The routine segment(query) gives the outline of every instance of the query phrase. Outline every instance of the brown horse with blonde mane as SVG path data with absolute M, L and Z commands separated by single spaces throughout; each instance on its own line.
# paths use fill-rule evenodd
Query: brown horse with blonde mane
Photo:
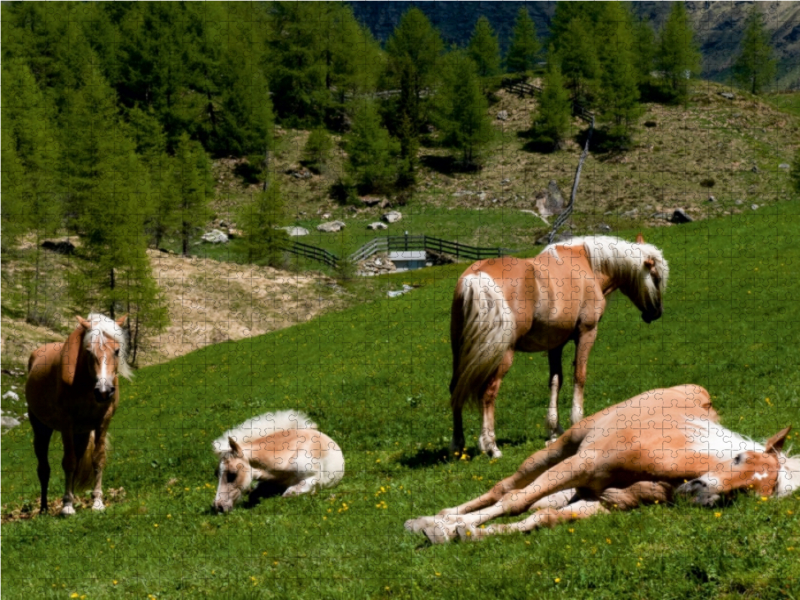
M 529 259 L 507 257 L 477 261 L 461 275 L 456 287 L 451 313 L 451 342 L 453 358 L 453 373 L 450 385 L 453 428 L 451 451 L 457 453 L 465 449 L 461 409 L 468 400 L 479 400 L 484 418 L 478 448 L 496 458 L 502 455 L 496 443 L 494 427 L 494 405 L 502 380 L 511 367 L 515 352 L 548 352 L 550 372 L 550 401 L 547 423 L 552 441 L 562 432 L 558 422 L 557 399 L 563 381 L 562 351 L 570 339 L 576 343 L 572 425 L 583 418 L 584 389 L 588 357 L 597 335 L 597 328 L 606 306 L 606 296 L 618 289 L 636 305 L 646 323 L 657 320 L 663 312 L 662 293 L 666 287 L 669 271 L 667 262 L 658 248 L 645 243 L 640 234 L 635 243 L 607 236 L 590 236 L 550 245 L 536 257 Z
M 785 428 L 761 445 L 721 426 L 707 391 L 699 386 L 689 384 L 666 389 L 652 390 L 587 417 L 569 429 L 548 447 L 531 455 L 514 475 L 499 482 L 488 493 L 457 507 L 443 510 L 436 516 L 408 520 L 404 526 L 411 532 L 422 532 L 434 543 L 443 543 L 457 537 L 474 540 L 496 534 L 528 531 L 615 510 L 628 510 L 641 504 L 671 501 L 674 494 L 687 496 L 700 505 L 709 506 L 739 491 L 750 491 L 764 497 L 785 497 L 800 489 L 800 457 L 790 457 L 780 451 L 791 427 Z M 480 526 L 501 515 L 518 515 L 527 510 L 534 514 L 516 523 Z
M 48 458 L 48 448 L 54 430 L 61 432 L 64 450 L 62 465 L 65 476 L 65 489 L 61 514 L 67 516 L 75 513 L 73 492 L 94 486 L 92 510 L 103 510 L 102 476 L 106 454 L 106 437 L 109 424 L 119 402 L 118 375 L 131 378 L 131 371 L 126 361 L 127 341 L 122 328 L 126 315 L 115 321 L 101 314 L 90 314 L 87 320 L 77 316 L 79 325 L 70 335 L 66 342 L 46 344 L 33 352 L 29 358 L 26 391 L 28 411 L 34 434 L 34 447 L 38 462 L 37 472 L 41 487 L 41 514 L 47 514 L 47 497 L 50 469 Z

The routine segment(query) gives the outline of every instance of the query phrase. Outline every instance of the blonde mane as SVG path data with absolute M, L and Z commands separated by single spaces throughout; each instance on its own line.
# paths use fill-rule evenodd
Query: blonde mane
M 284 410 L 286 411 L 268 412 L 249 419 L 237 426 L 228 430 L 220 436 L 212 443 L 213 451 L 219 456 L 228 452 L 230 448 L 228 438 L 232 438 L 239 444 L 252 442 L 260 438 L 282 431 L 294 429 L 318 429 L 318 425 L 302 412 L 293 410 Z
M 548 245 L 544 251 L 558 258 L 557 246 L 573 247 L 583 246 L 588 256 L 593 271 L 603 273 L 616 282 L 620 287 L 639 290 L 640 294 L 654 301 L 658 298 L 659 289 L 657 289 L 650 272 L 644 268 L 644 263 L 648 258 L 652 259 L 660 281 L 660 293 L 666 289 L 669 275 L 669 266 L 660 249 L 651 244 L 630 242 L 616 237 L 596 236 L 576 237 L 566 241 Z
M 86 331 L 83 338 L 84 349 L 91 351 L 91 344 L 95 337 L 104 335 L 116 341 L 120 346 L 119 359 L 118 374 L 128 379 L 132 378 L 133 374 L 127 362 L 128 352 L 128 339 L 123 328 L 117 324 L 114 320 L 104 315 L 97 313 L 90 313 L 87 319 L 92 327 Z

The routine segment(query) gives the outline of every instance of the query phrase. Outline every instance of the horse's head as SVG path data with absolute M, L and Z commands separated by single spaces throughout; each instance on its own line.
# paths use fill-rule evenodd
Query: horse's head
M 130 378 L 130 371 L 126 361 L 126 339 L 122 326 L 127 318 L 127 314 L 115 321 L 103 315 L 97 314 L 90 314 L 88 320 L 78 316 L 79 330 L 83 330 L 83 346 L 87 356 L 86 364 L 91 380 L 95 382 L 94 393 L 97 402 L 108 403 L 116 398 L 117 375 L 122 375 Z
M 643 236 L 639 234 L 631 252 L 634 262 L 632 271 L 627 279 L 620 283 L 620 289 L 637 307 L 641 312 L 643 321 L 648 324 L 660 318 L 663 312 L 662 294 L 666 287 L 669 271 L 669 267 L 660 250 L 653 245 L 645 243 Z
M 245 459 L 244 452 L 241 447 L 233 438 L 229 437 L 228 441 L 230 449 L 219 453 L 219 463 L 216 474 L 218 478 L 218 486 L 212 509 L 218 512 L 228 512 L 241 500 L 243 492 L 250 488 L 252 481 L 252 472 L 249 462 Z
M 785 495 L 800 487 L 795 483 L 782 481 L 788 477 L 797 477 L 800 473 L 788 474 L 787 463 L 796 461 L 781 454 L 782 446 L 792 427 L 787 427 L 776 434 L 766 442 L 764 450 L 747 450 L 734 455 L 730 461 L 721 464 L 720 468 L 683 484 L 677 488 L 676 493 L 691 498 L 693 502 L 706 506 L 712 506 L 721 499 L 740 491 L 750 491 L 764 497 Z

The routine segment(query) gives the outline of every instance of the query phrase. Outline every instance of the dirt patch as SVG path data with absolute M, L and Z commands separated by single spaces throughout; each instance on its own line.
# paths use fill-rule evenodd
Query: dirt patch
M 310 320 L 322 313 L 343 306 L 347 295 L 332 279 L 315 272 L 296 274 L 271 268 L 221 262 L 208 259 L 182 257 L 151 250 L 149 254 L 154 276 L 167 301 L 171 324 L 163 334 L 146 338 L 140 347 L 139 366 L 158 364 L 211 344 L 255 336 Z

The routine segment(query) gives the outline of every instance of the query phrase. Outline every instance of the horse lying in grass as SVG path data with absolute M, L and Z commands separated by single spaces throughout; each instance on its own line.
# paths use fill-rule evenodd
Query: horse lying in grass
M 219 460 L 217 474 L 219 483 L 212 509 L 221 512 L 229 512 L 254 481 L 269 481 L 285 487 L 284 497 L 309 493 L 337 485 L 344 475 L 344 459 L 342 451 L 332 439 L 319 431 L 317 425 L 302 413 L 295 411 L 271 412 L 249 419 L 237 427 L 226 432 L 213 442 L 213 449 Z
M 502 455 L 496 443 L 494 427 L 494 405 L 502 380 L 511 367 L 515 352 L 548 352 L 550 372 L 550 400 L 547 423 L 552 441 L 563 431 L 558 424 L 557 399 L 563 381 L 562 350 L 571 339 L 576 345 L 573 401 L 571 420 L 573 425 L 582 419 L 588 357 L 597 335 L 597 328 L 606 306 L 605 297 L 618 289 L 636 305 L 646 323 L 657 320 L 663 312 L 662 293 L 666 287 L 669 271 L 667 262 L 658 248 L 645 243 L 640 234 L 635 243 L 607 236 L 577 238 L 550 246 L 531 260 L 506 257 L 479 261 L 467 268 L 458 281 L 451 309 L 451 339 L 453 370 L 450 386 L 453 421 L 451 452 L 458 453 L 465 449 L 461 407 L 470 400 L 479 401 L 484 416 L 478 448 L 496 458 Z
M 62 465 L 65 475 L 65 490 L 61 515 L 68 516 L 74 514 L 74 492 L 94 486 L 92 510 L 103 510 L 102 475 L 105 464 L 107 430 L 119 402 L 118 374 L 130 379 L 131 371 L 126 361 L 127 351 L 127 339 L 122 328 L 126 315 L 115 321 L 101 314 L 90 314 L 86 320 L 77 316 L 79 325 L 64 343 L 49 343 L 35 350 L 29 358 L 26 391 L 28 411 L 34 435 L 34 447 L 38 463 L 37 472 L 41 488 L 41 514 L 47 514 L 47 497 L 50 472 L 48 450 L 53 430 L 61 432 L 64 450 Z
M 424 533 L 432 543 L 445 543 L 456 537 L 475 540 L 496 534 L 525 531 L 616 510 L 627 510 L 646 503 L 671 501 L 674 494 L 685 495 L 700 505 L 709 506 L 741 489 L 765 496 L 785 496 L 800 488 L 800 457 L 790 457 L 780 452 L 790 426 L 776 434 L 763 445 L 747 439 L 721 426 L 707 391 L 699 386 L 683 385 L 671 388 L 652 390 L 587 417 L 569 429 L 548 447 L 531 455 L 514 475 L 499 482 L 488 493 L 457 507 L 443 510 L 437 516 L 412 519 L 405 523 L 406 530 Z M 489 520 L 505 515 L 518 515 L 527 510 L 536 512 L 520 522 L 480 527 Z

